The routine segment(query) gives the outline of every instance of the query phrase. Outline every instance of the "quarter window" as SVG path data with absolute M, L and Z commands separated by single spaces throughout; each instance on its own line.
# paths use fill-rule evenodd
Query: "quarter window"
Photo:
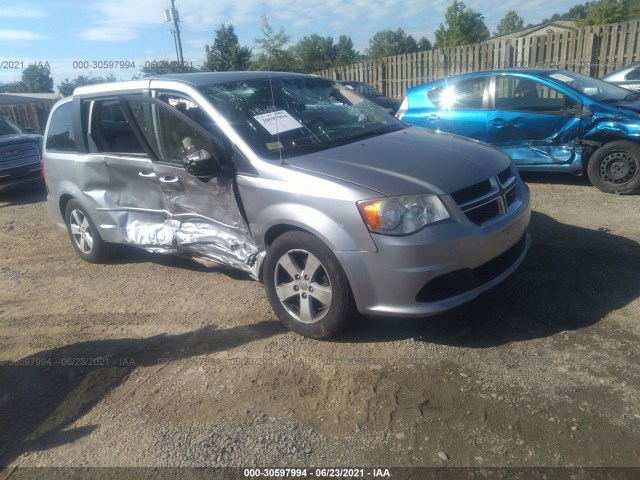
M 67 102 L 59 107 L 53 114 L 48 130 L 46 142 L 46 149 L 49 151 L 75 152 L 76 149 L 72 121 L 72 102 Z

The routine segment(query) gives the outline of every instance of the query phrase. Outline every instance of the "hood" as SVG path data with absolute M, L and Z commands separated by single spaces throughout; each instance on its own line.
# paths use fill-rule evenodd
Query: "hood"
M 41 148 L 43 136 L 36 134 L 31 134 L 26 133 L 22 134 L 0 135 L 0 146 L 11 145 L 15 145 L 23 143 L 36 142 Z
M 380 106 L 386 109 L 392 109 L 395 113 L 399 108 L 402 102 L 399 100 L 384 96 L 380 95 L 382 96 L 371 97 L 368 99 Z
M 632 102 L 625 102 L 617 105 L 620 109 L 625 110 L 629 110 L 635 114 L 639 114 L 640 112 L 640 99 Z
M 362 186 L 388 196 L 431 193 L 442 194 L 453 192 L 484 180 L 502 171 L 510 165 L 510 159 L 498 150 L 478 142 L 461 137 L 419 128 L 407 128 L 402 130 L 323 151 L 289 159 L 288 163 L 292 168 L 310 173 L 320 174 Z

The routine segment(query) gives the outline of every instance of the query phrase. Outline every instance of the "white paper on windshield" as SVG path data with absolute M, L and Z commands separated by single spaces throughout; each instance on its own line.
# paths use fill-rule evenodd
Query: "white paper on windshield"
M 300 128 L 303 126 L 285 110 L 277 111 L 254 116 L 255 119 L 272 135 Z
M 571 82 L 574 80 L 574 79 L 566 75 L 558 73 L 559 74 L 551 74 L 550 77 L 561 81 L 566 83 Z

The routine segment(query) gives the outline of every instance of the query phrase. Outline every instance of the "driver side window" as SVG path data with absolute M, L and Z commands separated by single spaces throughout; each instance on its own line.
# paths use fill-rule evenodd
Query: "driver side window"
M 140 131 L 160 162 L 182 167 L 182 161 L 185 156 L 202 149 L 212 151 L 211 141 L 205 131 L 185 119 L 173 108 L 165 104 L 146 98 L 129 98 L 127 102 Z

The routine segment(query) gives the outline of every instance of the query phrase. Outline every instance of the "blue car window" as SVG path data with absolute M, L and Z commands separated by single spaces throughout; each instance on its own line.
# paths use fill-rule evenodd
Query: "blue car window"
M 501 110 L 522 111 L 536 113 L 561 113 L 567 110 L 575 109 L 577 106 L 576 102 L 562 93 L 539 82 L 527 78 L 512 76 L 499 76 L 496 81 L 495 104 L 496 110 Z
M 477 110 L 483 108 L 483 100 L 485 84 L 485 77 L 479 77 L 460 80 L 454 83 L 449 83 L 433 89 L 429 91 L 427 95 L 432 103 L 439 109 L 460 109 Z

